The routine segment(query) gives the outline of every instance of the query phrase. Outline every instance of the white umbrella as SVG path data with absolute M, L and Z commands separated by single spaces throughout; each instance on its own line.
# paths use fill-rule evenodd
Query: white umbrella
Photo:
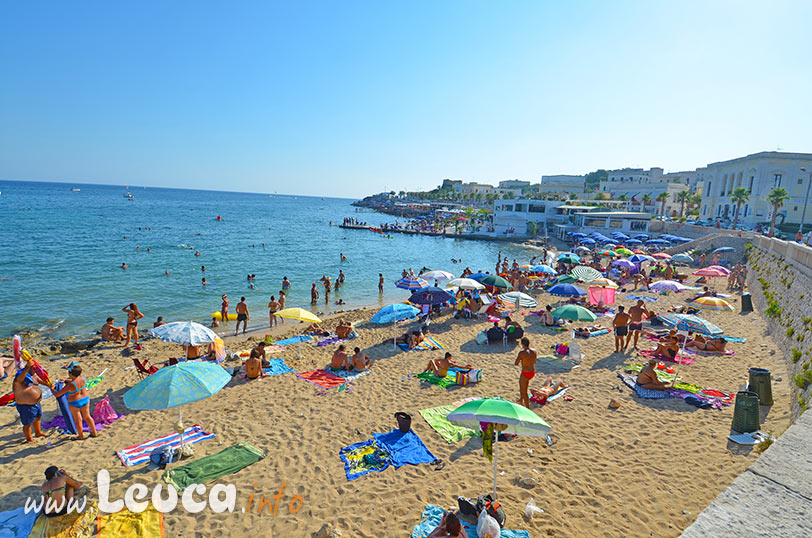
M 452 280 L 445 285 L 446 288 L 455 287 L 465 290 L 478 290 L 485 289 L 485 286 L 475 280 L 467 278 L 458 278 L 453 280 Z
M 440 281 L 452 280 L 455 278 L 453 274 L 445 271 L 439 270 L 434 270 L 420 275 L 424 280 L 431 281 L 431 280 Z
M 516 291 L 510 292 L 498 295 L 498 298 L 506 302 L 516 304 L 517 308 L 519 307 L 532 308 L 538 306 L 537 301 L 532 297 L 524 293 Z
M 186 354 L 188 360 L 189 346 L 195 346 L 212 343 L 218 338 L 217 334 L 210 329 L 198 323 L 190 321 L 178 322 L 167 323 L 149 330 L 148 333 L 155 337 L 167 342 L 177 343 L 186 347 Z

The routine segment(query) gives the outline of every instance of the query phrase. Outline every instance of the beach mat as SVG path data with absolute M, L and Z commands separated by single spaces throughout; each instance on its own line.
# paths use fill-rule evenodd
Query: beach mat
M 414 377 L 427 382 L 444 388 L 448 388 L 453 386 L 457 386 L 456 379 L 456 372 L 452 367 L 449 371 L 447 376 L 443 378 L 439 378 L 432 372 L 422 372 L 414 375 Z
M 597 331 L 593 332 L 592 332 L 587 336 L 581 336 L 577 334 L 575 334 L 576 337 L 581 338 L 590 338 L 601 335 L 608 334 L 611 332 L 608 328 L 603 328 Z
M 554 394 L 542 401 L 534 396 L 530 396 L 530 401 L 541 405 L 545 405 L 545 404 L 553 401 L 561 397 L 568 391 L 570 387 L 566 387 L 560 389 Z
M 724 335 L 721 336 L 724 338 L 729 342 L 738 343 L 744 343 L 748 340 L 747 339 L 743 337 L 739 337 Z
M 163 514 L 157 511 L 153 504 L 149 503 L 146 510 L 139 513 L 134 513 L 125 508 L 117 513 L 100 515 L 96 519 L 96 530 L 99 538 L 117 538 L 122 537 L 145 538 L 161 538 L 165 537 Z
M 0 512 L 0 538 L 25 538 L 29 536 L 39 514 L 33 510 L 26 514 L 25 507 L 21 507 L 12 510 Z
M 447 420 L 447 415 L 457 407 L 451 405 L 447 405 L 419 410 L 420 414 L 429 425 L 448 443 L 453 443 L 471 437 L 480 435 L 480 432 L 465 427 L 454 425 Z
M 377 433 L 373 434 L 373 440 L 389 454 L 389 462 L 393 467 L 398 468 L 404 465 L 416 465 L 424 463 L 431 463 L 437 459 L 434 456 L 423 443 L 419 436 L 411 430 L 406 433 L 402 433 L 398 428 L 387 433 Z
M 389 454 L 380 447 L 373 439 L 365 440 L 348 446 L 341 449 L 339 453 L 341 459 L 344 463 L 345 471 L 348 481 L 354 480 L 370 472 L 380 472 L 386 469 L 390 465 L 389 460 Z
M 662 399 L 671 398 L 671 395 L 665 390 L 657 390 L 649 389 L 639 386 L 636 382 L 636 376 L 625 375 L 620 373 L 616 374 L 621 378 L 625 385 L 634 390 L 638 397 L 646 399 Z
M 267 375 L 278 375 L 295 372 L 295 370 L 289 367 L 285 364 L 284 359 L 269 359 L 269 367 L 263 369 L 263 372 Z
M 313 384 L 325 389 L 333 388 L 342 385 L 347 382 L 347 380 L 323 369 L 316 369 L 318 370 L 298 373 L 295 375 Z
M 239 442 L 216 453 L 167 470 L 162 477 L 164 481 L 175 486 L 180 492 L 192 484 L 203 484 L 234 473 L 257 462 L 266 456 L 265 452 L 245 442 Z
M 698 407 L 707 407 L 719 410 L 724 408 L 732 404 L 734 400 L 734 394 L 710 388 L 705 388 L 689 383 L 677 383 L 676 386 L 662 391 L 647 389 L 639 386 L 636 382 L 636 376 L 618 373 L 618 375 L 628 387 L 632 388 L 636 392 L 639 397 L 649 399 L 680 398 Z M 658 379 L 660 379 L 660 375 L 658 371 Z
M 313 338 L 308 335 L 298 335 L 296 336 L 277 341 L 274 342 L 275 345 L 285 346 L 287 345 L 294 344 L 311 340 Z
M 170 445 L 174 448 L 180 447 L 180 435 L 176 433 L 172 433 L 159 438 L 155 439 L 117 451 L 116 454 L 121 460 L 124 466 L 131 466 L 141 464 L 149 461 L 150 453 L 157 448 Z M 183 440 L 184 444 L 194 444 L 214 437 L 215 434 L 204 431 L 201 425 L 195 425 L 185 429 L 183 436 Z
M 444 512 L 443 508 L 433 505 L 427 505 L 422 514 L 421 520 L 414 528 L 410 538 L 425 538 L 440 524 Z M 519 530 L 501 529 L 500 538 L 530 538 L 529 532 L 525 530 Z M 470 524 L 460 519 L 462 525 L 466 532 L 468 538 L 480 538 L 476 530 L 476 524 Z
M 326 369 L 328 372 L 345 380 L 346 381 L 353 381 L 359 378 L 370 374 L 370 370 L 366 369 L 358 371 L 354 370 L 350 371 L 344 370 L 337 370 L 332 368 L 328 366 Z
M 673 362 L 678 364 L 687 365 L 693 364 L 696 360 L 692 357 L 687 355 L 681 354 L 683 355 L 678 354 L 676 358 L 672 359 L 663 355 L 654 353 L 654 350 L 639 350 L 638 353 L 642 356 L 649 359 L 655 359 L 659 361 L 666 362 Z
M 71 512 L 62 516 L 50 518 L 43 516 L 38 518 L 29 534 L 29 538 L 89 538 L 95 536 L 96 532 L 96 517 L 98 514 L 98 510 L 95 504 L 88 503 L 85 510 L 81 513 Z
M 429 336 L 430 337 L 425 337 L 423 341 L 415 346 L 412 350 L 434 350 L 445 349 L 446 346 L 433 337 Z M 406 343 L 397 344 L 402 350 L 407 351 L 411 351 Z
M 656 297 L 644 296 L 639 296 L 631 294 L 628 294 L 625 299 L 630 301 L 634 301 L 641 300 L 645 302 L 656 302 L 657 298 Z
M 545 356 L 536 358 L 535 370 L 538 372 L 548 374 L 562 373 L 569 372 L 577 363 L 567 357 Z

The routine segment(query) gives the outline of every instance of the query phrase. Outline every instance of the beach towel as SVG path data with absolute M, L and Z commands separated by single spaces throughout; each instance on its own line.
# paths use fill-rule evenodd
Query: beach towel
M 695 359 L 687 355 L 682 355 L 678 354 L 676 358 L 672 359 L 663 355 L 654 353 L 654 350 L 641 350 L 637 353 L 642 356 L 649 359 L 653 358 L 659 361 L 668 362 L 674 362 L 679 364 L 688 365 L 695 363 Z
M 31 538 L 90 538 L 96 534 L 96 526 L 95 521 L 98 514 L 98 510 L 95 504 L 88 503 L 84 511 L 80 513 L 72 512 L 59 517 L 50 518 L 44 516 L 37 519 L 28 537 Z
M 650 389 L 646 389 L 636 384 L 636 377 L 618 373 L 618 375 L 626 385 L 635 390 L 639 397 L 644 398 L 654 398 L 658 399 L 667 398 L 681 398 L 687 401 L 703 404 L 708 404 L 703 406 L 719 410 L 732 404 L 734 400 L 734 394 L 713 389 L 697 387 L 697 385 L 685 383 L 677 383 L 675 387 L 669 388 L 663 391 L 659 391 Z M 664 380 L 665 376 L 669 376 L 672 380 L 674 375 L 663 373 L 663 378 L 658 370 L 658 379 Z
M 102 431 L 104 427 L 111 424 L 124 416 L 116 413 L 109 401 L 109 397 L 105 396 L 101 401 L 97 402 L 92 415 L 97 431 Z M 63 416 L 60 414 L 55 416 L 52 420 L 46 422 L 42 422 L 41 427 L 46 429 L 55 428 L 62 430 L 62 433 L 66 433 L 67 424 Z M 83 421 L 83 431 L 90 432 L 89 425 Z
M 347 380 L 323 369 L 316 369 L 318 370 L 298 373 L 295 375 L 313 384 L 325 389 L 328 389 L 342 385 L 347 382 Z
M 684 348 L 684 352 L 691 355 L 718 356 L 732 356 L 736 353 L 732 350 L 726 349 L 723 353 L 715 352 L 711 351 L 699 350 L 692 348 Z
M 457 407 L 453 405 L 447 405 L 419 410 L 420 414 L 429 425 L 448 443 L 453 443 L 469 437 L 478 436 L 480 433 L 474 430 L 460 426 L 454 425 L 447 420 L 447 415 Z
M 412 350 L 432 350 L 445 349 L 446 346 L 433 337 L 427 335 L 423 341 L 415 346 Z M 397 344 L 402 350 L 407 351 L 411 351 L 406 343 Z
M 25 538 L 29 536 L 39 514 L 33 510 L 26 515 L 24 506 L 16 509 L 2 512 L 0 512 L 0 537 L 5 538 Z
M 662 399 L 669 398 L 672 396 L 665 390 L 660 391 L 660 390 L 649 389 L 642 387 L 636 383 L 636 376 L 625 375 L 620 373 L 616 374 L 622 379 L 625 384 L 636 392 L 638 397 L 646 399 Z
M 422 372 L 414 375 L 414 377 L 427 382 L 444 388 L 448 388 L 453 386 L 457 386 L 456 379 L 456 373 L 459 371 L 464 371 L 453 367 L 450 367 L 445 378 L 439 378 L 432 372 Z
M 372 438 L 340 449 L 340 456 L 345 465 L 345 471 L 348 481 L 354 480 L 370 472 L 379 472 L 384 470 L 390 465 L 389 460 L 389 454 L 379 446 Z
M 556 356 L 545 356 L 536 358 L 535 371 L 548 374 L 569 372 L 574 367 L 578 365 L 578 363 L 571 359 L 565 356 L 560 357 Z
M 162 477 L 164 481 L 175 486 L 180 492 L 192 484 L 204 484 L 234 473 L 257 462 L 266 456 L 265 452 L 245 442 L 239 442 L 216 453 L 167 470 Z
M 336 334 L 332 334 L 328 337 L 322 338 L 317 342 L 317 346 L 326 346 L 332 344 L 343 342 L 346 339 L 340 339 Z
M 147 538 L 164 538 L 164 530 L 163 514 L 157 511 L 153 504 L 149 503 L 146 509 L 140 513 L 134 513 L 125 508 L 117 513 L 100 515 L 96 519 L 96 529 L 98 533 L 98 538 L 117 538 L 122 537 Z
M 116 452 L 116 455 L 121 459 L 123 466 L 131 466 L 149 462 L 150 453 L 157 448 L 165 446 L 170 446 L 177 449 L 180 445 L 180 435 L 176 433 L 172 433 Z M 209 439 L 213 438 L 215 434 L 204 431 L 200 425 L 195 425 L 185 429 L 183 436 L 183 440 L 184 444 L 194 444 Z
M 296 336 L 281 340 L 275 342 L 275 345 L 282 346 L 308 341 L 312 339 L 312 337 L 308 335 L 298 335 Z
M 657 301 L 657 297 L 641 296 L 640 296 L 629 294 L 626 296 L 626 300 L 634 301 L 641 300 L 645 302 L 653 302 Z
M 582 336 L 576 333 L 575 332 L 575 337 L 584 338 L 590 338 L 601 335 L 607 334 L 611 332 L 608 328 L 603 328 L 596 331 L 592 332 L 591 332 L 586 336 Z
M 444 512 L 443 508 L 433 505 L 427 505 L 422 514 L 420 522 L 414 528 L 410 538 L 425 538 L 440 524 Z M 529 531 L 523 530 L 519 530 L 501 529 L 500 538 L 530 538 Z M 469 538 L 480 538 L 476 530 L 476 523 L 470 524 L 460 519 L 461 523 Z
M 406 433 L 402 433 L 398 428 L 387 433 L 373 433 L 373 440 L 385 451 L 389 454 L 389 462 L 393 467 L 398 468 L 404 465 L 417 465 L 423 463 L 431 463 L 436 460 L 435 456 L 431 453 L 423 443 L 419 436 L 411 430 Z
M 747 339 L 742 337 L 737 337 L 733 336 L 723 335 L 723 336 L 728 342 L 739 343 L 744 343 L 748 340 Z
M 329 366 L 325 369 L 329 372 L 347 381 L 353 381 L 357 379 L 366 375 L 370 374 L 370 370 L 366 369 L 358 371 L 337 370 L 333 368 Z
M 543 405 L 547 403 L 551 402 L 559 398 L 565 394 L 570 387 L 566 387 L 560 389 L 554 394 L 550 396 L 545 399 L 540 399 L 535 396 L 531 396 L 530 401 Z
M 279 375 L 294 372 L 295 370 L 287 366 L 282 358 L 277 359 L 269 359 L 269 368 L 264 368 L 263 371 L 266 375 Z

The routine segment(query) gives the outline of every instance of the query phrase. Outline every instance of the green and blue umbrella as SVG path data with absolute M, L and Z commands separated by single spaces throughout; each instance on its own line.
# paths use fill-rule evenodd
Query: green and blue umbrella
M 576 286 L 569 284 L 556 284 L 546 291 L 551 294 L 559 296 L 582 296 L 586 295 L 586 292 Z
M 576 305 L 566 305 L 553 310 L 551 313 L 554 318 L 572 321 L 593 321 L 597 320 L 597 316 L 591 311 L 583 307 Z
M 573 265 L 581 263 L 581 258 L 577 255 L 571 252 L 567 252 L 560 254 L 557 258 L 559 262 L 567 264 L 573 264 Z
M 380 324 L 392 323 L 393 329 L 393 348 L 397 350 L 397 336 L 396 332 L 397 322 L 415 318 L 420 313 L 419 309 L 413 306 L 402 303 L 396 303 L 382 308 L 369 320 L 373 323 Z
M 681 331 L 693 331 L 702 334 L 712 336 L 722 335 L 724 331 L 713 323 L 693 315 L 673 313 L 658 316 L 664 323 Z

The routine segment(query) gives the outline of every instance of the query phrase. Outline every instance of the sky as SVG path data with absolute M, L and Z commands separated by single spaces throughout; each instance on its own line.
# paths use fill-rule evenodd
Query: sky
M 117 184 L 353 197 L 389 190 L 429 190 L 446 178 L 493 183 L 506 179 L 540 180 L 542 174 L 581 174 L 600 168 L 663 166 L 667 171 L 690 170 L 713 162 L 769 150 L 812 152 L 812 1 L 718 1 L 436 2 L 268 1 L 88 2 L 2 2 L 0 17 L 0 179 Z

